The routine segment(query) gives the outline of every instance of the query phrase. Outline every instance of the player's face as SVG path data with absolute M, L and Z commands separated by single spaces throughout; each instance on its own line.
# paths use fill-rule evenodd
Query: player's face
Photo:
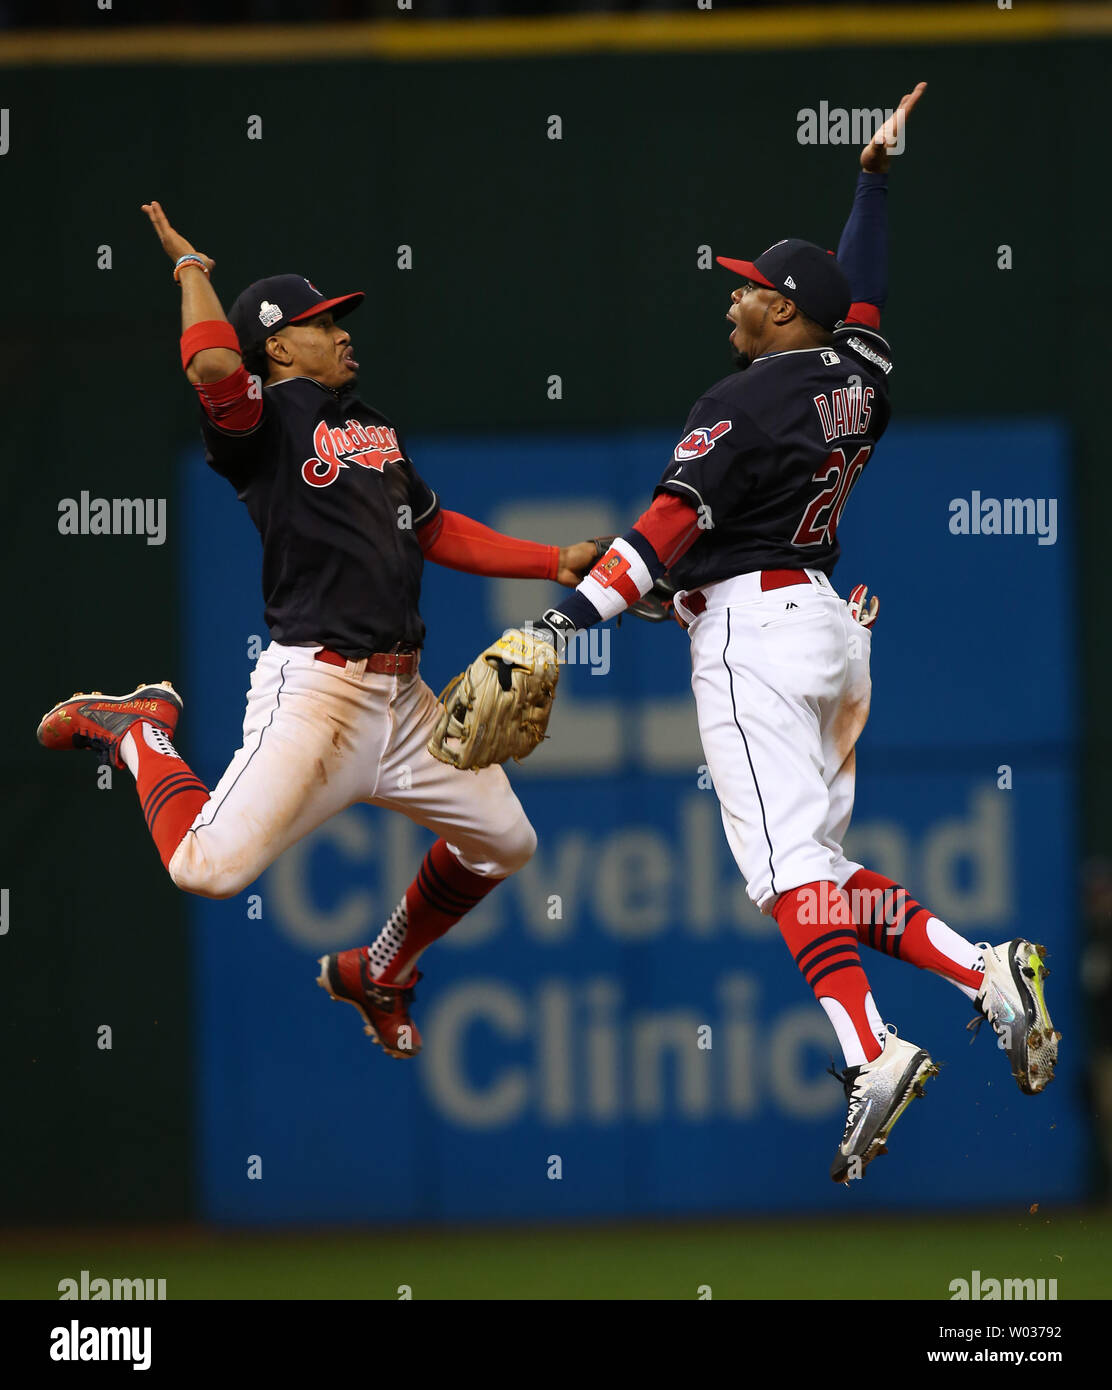
M 291 367 L 297 374 L 308 376 L 331 388 L 337 388 L 355 380 L 358 372 L 358 364 L 352 352 L 350 335 L 334 321 L 330 312 L 287 326 L 282 335 L 292 355 Z
M 742 285 L 733 291 L 727 317 L 733 327 L 728 339 L 737 353 L 754 358 L 762 351 L 767 317 L 772 302 L 777 296 L 777 292 L 744 280 Z

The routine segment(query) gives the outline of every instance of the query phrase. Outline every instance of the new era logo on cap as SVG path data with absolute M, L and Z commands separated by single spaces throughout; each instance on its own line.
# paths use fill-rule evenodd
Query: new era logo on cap
M 717 256 L 718 263 L 756 284 L 778 290 L 794 301 L 802 312 L 828 330 L 832 330 L 846 317 L 852 298 L 849 284 L 833 253 L 800 239 L 790 238 L 773 244 L 752 262 Z

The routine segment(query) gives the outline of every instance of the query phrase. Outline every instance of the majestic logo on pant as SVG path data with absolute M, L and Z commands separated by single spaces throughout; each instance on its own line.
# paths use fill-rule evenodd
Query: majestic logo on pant
M 361 467 L 383 471 L 385 464 L 402 460 L 403 456 L 394 429 L 384 426 L 368 427 L 350 418 L 344 427 L 329 428 L 323 420 L 316 428 L 313 437 L 315 456 L 306 460 L 301 469 L 303 480 L 315 487 L 327 487 L 338 477 L 341 469 L 349 467 L 353 463 Z
M 718 439 L 732 428 L 732 420 L 722 420 L 711 428 L 697 427 L 685 436 L 675 448 L 674 459 L 680 461 L 701 457 L 713 449 Z

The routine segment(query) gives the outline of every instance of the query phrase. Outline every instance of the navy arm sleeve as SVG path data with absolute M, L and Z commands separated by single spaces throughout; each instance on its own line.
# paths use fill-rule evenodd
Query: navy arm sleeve
M 853 203 L 838 246 L 837 259 L 849 281 L 854 304 L 870 304 L 878 310 L 884 307 L 887 295 L 888 268 L 887 175 L 861 172 L 858 179 Z

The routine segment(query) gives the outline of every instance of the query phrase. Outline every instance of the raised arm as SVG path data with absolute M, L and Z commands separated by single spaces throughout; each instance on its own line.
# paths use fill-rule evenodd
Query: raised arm
M 188 379 L 196 385 L 224 380 L 240 367 L 242 360 L 234 330 L 228 322 L 208 276 L 214 260 L 196 251 L 192 244 L 172 227 L 159 202 L 141 205 L 159 238 L 161 245 L 176 267 L 175 276 L 182 291 L 182 319 L 183 363 Z M 176 264 L 185 256 L 198 258 L 183 261 L 181 265 Z
M 182 292 L 181 363 L 188 379 L 192 383 L 208 420 L 227 435 L 244 434 L 256 429 L 264 412 L 263 402 L 244 366 L 235 330 L 227 319 L 208 277 L 215 261 L 196 251 L 190 242 L 173 229 L 158 201 L 142 205 L 165 251 L 175 265 L 174 276 Z
M 837 258 L 849 280 L 853 299 L 846 321 L 878 328 L 887 293 L 888 231 L 887 224 L 887 178 L 892 152 L 902 152 L 906 119 L 920 99 L 928 84 L 921 82 L 909 93 L 904 95 L 892 117 L 885 121 L 863 149 L 860 158 L 861 171 L 859 175 L 853 204 L 839 243 Z

